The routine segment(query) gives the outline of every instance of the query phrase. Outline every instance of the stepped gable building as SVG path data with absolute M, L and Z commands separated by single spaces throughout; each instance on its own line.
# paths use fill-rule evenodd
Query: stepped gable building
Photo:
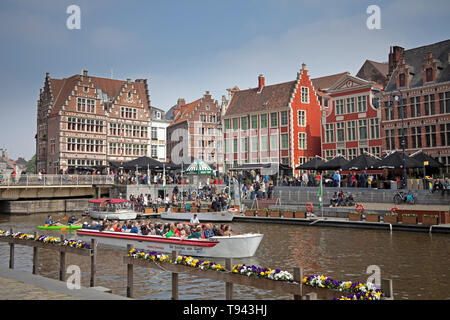
M 74 75 L 68 78 L 60 79 L 51 78 L 47 72 L 37 105 L 37 129 L 36 142 L 37 170 L 49 173 L 70 172 L 97 169 L 107 165 L 109 161 L 128 161 L 138 157 L 147 155 L 149 140 L 148 132 L 150 116 L 150 102 L 147 83 L 147 79 L 139 79 L 133 82 L 129 78 L 125 81 L 91 76 L 85 70 L 80 74 Z
M 264 75 L 258 75 L 258 87 L 234 92 L 223 119 L 224 127 L 224 142 L 225 148 L 224 153 L 226 170 L 245 163 L 281 163 L 294 168 L 311 157 L 320 154 L 320 104 L 314 92 L 314 88 L 304 63 L 295 80 L 272 85 L 266 85 Z
M 167 129 L 167 158 L 176 164 L 190 164 L 193 158 L 205 160 L 208 163 L 216 167 L 221 165 L 220 157 L 222 153 L 221 146 L 222 133 L 221 128 L 221 111 L 217 100 L 212 99 L 210 92 L 206 91 L 203 97 L 187 104 L 183 98 L 178 99 L 177 104 L 172 110 L 174 117 Z
M 322 158 L 329 160 L 339 155 L 349 160 L 354 158 L 367 152 L 379 157 L 382 153 L 381 124 L 381 111 L 378 104 L 378 100 L 382 89 L 382 85 L 353 76 L 348 73 L 343 73 L 338 76 L 338 80 L 324 91 L 330 100 L 328 106 L 323 108 L 321 124 L 322 150 Z M 336 80 L 337 76 L 332 79 Z
M 446 165 L 445 171 L 449 173 L 450 161 L 450 39 L 439 42 L 407 50 L 398 46 L 391 47 L 389 55 L 389 70 L 388 81 L 382 95 L 382 128 L 383 146 L 386 151 L 402 150 L 402 138 L 403 134 L 402 123 L 404 124 L 405 148 L 407 155 L 421 150 Z M 396 102 L 395 96 L 400 97 Z

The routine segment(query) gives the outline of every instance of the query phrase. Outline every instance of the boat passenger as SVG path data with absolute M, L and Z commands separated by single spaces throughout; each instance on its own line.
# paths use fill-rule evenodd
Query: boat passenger
M 71 216 L 68 220 L 68 225 L 71 225 L 73 224 L 78 220 L 74 217 L 76 216 Z
M 211 231 L 211 226 L 210 224 L 206 224 L 205 227 L 205 229 L 203 233 L 204 233 L 205 238 L 209 238 L 215 236 L 214 232 L 213 231 L 212 229 Z
M 176 236 L 175 229 L 176 229 L 174 224 L 172 224 L 171 223 L 170 228 L 168 232 L 163 235 L 168 238 L 168 237 L 172 237 Z
M 195 230 L 195 232 L 194 232 L 188 236 L 188 239 L 197 238 L 199 239 L 202 238 L 202 230 L 200 226 L 198 226 Z
M 185 205 L 185 212 L 190 212 L 191 208 L 190 204 L 185 202 L 184 207 Z
M 224 234 L 224 232 L 216 225 L 213 226 L 213 231 L 215 236 L 223 236 Z
M 177 223 L 177 229 L 176 227 L 175 232 L 176 236 L 181 237 L 181 231 L 183 230 L 183 226 L 180 222 L 178 225 Z
M 224 233 L 224 236 L 231 236 L 232 234 L 231 226 L 229 224 L 228 226 L 227 224 L 226 229 Z
M 135 224 L 131 227 L 130 232 L 130 233 L 134 233 L 138 234 L 139 230 L 138 228 L 138 224 L 136 221 Z

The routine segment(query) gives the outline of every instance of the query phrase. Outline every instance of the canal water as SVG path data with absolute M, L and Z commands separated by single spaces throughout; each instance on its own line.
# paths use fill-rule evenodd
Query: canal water
M 255 256 L 247 259 L 236 259 L 232 262 L 291 271 L 296 266 L 303 266 L 305 275 L 322 274 L 337 280 L 366 281 L 370 274 L 366 273 L 368 267 L 374 265 L 380 268 L 382 278 L 391 278 L 393 282 L 395 299 L 450 299 L 450 236 L 443 234 L 430 234 L 426 233 L 376 230 L 276 224 L 232 222 L 232 228 L 235 233 L 256 232 L 264 233 L 264 237 Z M 126 296 L 126 267 L 121 259 L 126 253 L 126 249 L 98 246 L 96 285 L 112 288 L 114 294 Z M 171 277 L 169 272 L 147 268 L 135 267 L 135 297 L 139 299 L 171 299 Z M 225 284 L 180 273 L 179 294 L 180 299 L 225 299 Z M 34 233 L 37 225 L 43 225 L 47 214 L 36 214 L 28 216 L 12 216 L 0 214 L 0 229 L 8 230 L 12 227 L 15 231 Z M 234 285 L 234 299 L 292 299 L 292 296 L 239 285 Z M 54 279 L 58 279 L 59 257 L 57 252 L 42 249 L 39 258 L 39 274 Z M 15 257 L 15 268 L 31 272 L 32 264 L 32 247 L 16 246 Z M 90 259 L 85 257 L 67 254 L 67 265 L 78 265 L 82 272 L 82 286 L 89 286 Z M 0 267 L 8 267 L 9 255 L 9 245 L 0 242 Z M 39 234 L 61 235 L 61 231 L 47 231 L 39 230 Z M 73 231 L 64 231 L 65 237 L 75 239 L 77 234 Z M 224 260 L 211 258 L 213 262 L 224 264 Z M 54 219 L 63 218 L 63 214 L 52 214 Z

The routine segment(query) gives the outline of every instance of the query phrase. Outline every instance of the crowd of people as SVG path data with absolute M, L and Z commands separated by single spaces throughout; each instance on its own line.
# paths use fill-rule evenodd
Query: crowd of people
M 128 220 L 124 222 L 117 221 L 109 221 L 105 220 L 101 222 L 93 221 L 90 225 L 86 222 L 83 223 L 83 229 L 90 229 L 102 231 L 107 231 L 133 233 L 141 235 L 156 235 L 169 238 L 170 237 L 177 237 L 183 239 L 190 239 L 194 238 L 201 239 L 207 239 L 216 236 L 231 236 L 233 232 L 230 225 L 223 224 L 219 225 L 204 224 L 196 223 L 183 223 L 179 222 L 173 223 L 169 223 L 151 222 L 150 220 L 140 221 Z

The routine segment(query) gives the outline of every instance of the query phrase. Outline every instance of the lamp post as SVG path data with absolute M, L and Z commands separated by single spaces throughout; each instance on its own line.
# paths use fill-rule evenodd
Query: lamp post
M 402 127 L 402 134 L 401 145 L 403 154 L 402 155 L 403 178 L 403 189 L 407 189 L 407 175 L 406 164 L 405 143 L 405 138 L 404 117 L 404 105 L 402 102 L 402 93 L 399 89 L 397 95 L 392 94 L 391 92 L 390 97 L 391 107 L 394 107 L 392 97 L 397 103 L 397 105 L 401 107 L 401 112 L 400 110 L 401 115 Z

